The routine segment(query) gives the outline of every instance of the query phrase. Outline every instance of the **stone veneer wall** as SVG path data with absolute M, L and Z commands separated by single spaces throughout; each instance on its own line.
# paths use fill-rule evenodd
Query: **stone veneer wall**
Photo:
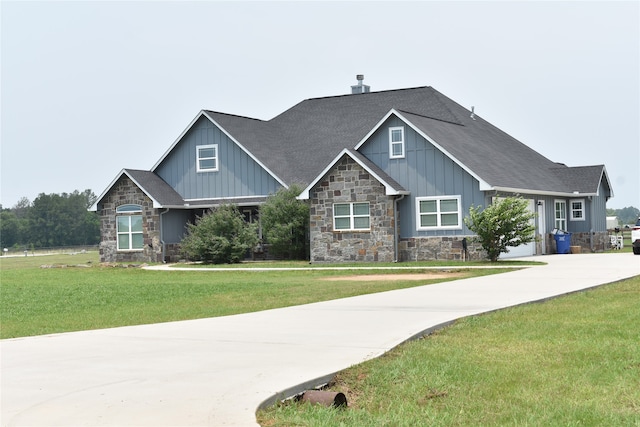
M 394 202 L 392 197 L 386 196 L 384 186 L 373 177 L 350 157 L 345 156 L 324 178 L 311 192 L 310 219 L 310 262 L 324 262 L 373 261 L 390 262 L 394 261 Z M 333 203 L 351 203 L 354 202 L 370 202 L 370 231 L 333 231 Z
M 593 252 L 602 252 L 609 249 L 610 241 L 608 232 L 594 232 L 592 236 L 590 232 L 581 232 L 577 233 L 572 233 L 570 242 L 571 246 L 580 246 L 582 253 L 587 253 L 592 252 L 592 243 L 593 245 Z M 557 247 L 554 235 L 550 233 L 546 235 L 547 237 L 547 242 L 546 244 L 547 252 L 551 254 L 557 253 Z
M 162 262 L 162 246 L 160 242 L 160 221 L 159 210 L 153 208 L 153 203 L 127 176 L 122 176 L 103 200 L 99 213 L 101 220 L 101 231 L 100 258 L 101 262 Z M 144 244 L 143 249 L 138 251 L 117 251 L 116 207 L 124 204 L 137 204 L 142 206 Z
M 411 261 L 442 260 L 480 260 L 486 258 L 486 253 L 479 244 L 473 242 L 473 236 L 443 236 L 439 237 L 404 238 L 399 241 L 399 260 L 404 262 Z M 467 254 L 464 255 L 462 238 L 467 238 Z

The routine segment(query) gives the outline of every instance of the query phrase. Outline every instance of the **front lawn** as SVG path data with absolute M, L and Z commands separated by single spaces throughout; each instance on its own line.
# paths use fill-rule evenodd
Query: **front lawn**
M 472 270 L 460 266 L 447 269 L 449 277 L 426 280 L 366 280 L 362 281 L 326 280 L 354 274 L 351 270 L 337 271 L 321 269 L 293 271 L 171 271 L 149 271 L 133 267 L 99 265 L 96 254 L 86 254 L 0 258 L 1 279 L 0 288 L 0 339 L 43 334 L 229 315 L 410 287 L 474 276 L 500 273 L 508 270 L 499 268 Z M 394 275 L 392 270 L 358 270 L 357 274 Z M 409 272 L 423 274 L 428 263 L 422 263 Z M 405 268 L 412 263 L 402 263 Z M 358 264 L 359 269 L 367 264 Z M 266 263 L 273 266 L 280 264 Z

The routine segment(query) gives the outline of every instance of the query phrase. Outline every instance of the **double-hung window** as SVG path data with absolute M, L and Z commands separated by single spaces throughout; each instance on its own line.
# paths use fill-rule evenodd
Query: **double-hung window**
M 439 197 L 420 197 L 416 198 L 417 221 L 417 230 L 423 230 L 448 229 L 461 229 L 462 225 L 461 210 L 461 196 L 441 196 Z
M 404 126 L 400 126 L 398 127 L 389 127 L 389 151 L 391 159 L 396 158 L 405 158 Z
M 117 247 L 118 251 L 131 251 L 143 249 L 143 227 L 142 206 L 133 204 L 122 205 L 116 208 Z
M 334 229 L 339 231 L 346 230 L 370 230 L 370 206 L 368 202 L 364 202 L 362 203 L 337 203 L 333 205 Z
M 585 216 L 584 199 L 575 199 L 570 201 L 570 221 L 585 221 Z
M 554 200 L 554 212 L 555 210 L 554 217 L 555 221 L 554 223 L 554 227 L 559 230 L 567 230 L 567 221 L 566 202 L 563 200 Z
M 197 172 L 214 172 L 218 170 L 218 146 L 216 143 L 211 145 L 200 145 L 196 147 L 196 156 Z

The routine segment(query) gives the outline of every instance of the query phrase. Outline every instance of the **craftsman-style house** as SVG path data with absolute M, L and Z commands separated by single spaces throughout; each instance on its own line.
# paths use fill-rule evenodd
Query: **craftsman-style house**
M 150 170 L 123 169 L 99 197 L 93 208 L 101 216 L 101 260 L 106 261 L 175 261 L 186 224 L 221 203 L 235 203 L 250 221 L 258 220 L 259 206 L 277 189 L 299 183 L 305 190 L 298 196 L 310 205 L 310 257 L 312 262 L 369 261 L 396 261 L 461 258 L 464 238 L 473 235 L 462 221 L 471 206 L 486 206 L 499 196 L 520 195 L 529 201 L 529 209 L 537 214 L 535 221 L 537 242 L 515 248 L 507 256 L 555 253 L 554 229 L 572 232 L 572 244 L 591 251 L 603 250 L 608 240 L 606 229 L 606 201 L 614 194 L 604 165 L 572 167 L 553 162 L 430 87 L 371 92 L 360 76 L 350 95 L 307 99 L 268 121 L 202 110 Z M 469 256 L 480 257 L 479 249 L 468 239 Z

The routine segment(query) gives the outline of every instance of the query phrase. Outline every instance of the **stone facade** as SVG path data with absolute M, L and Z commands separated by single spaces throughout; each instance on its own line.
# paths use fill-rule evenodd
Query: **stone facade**
M 160 217 L 159 210 L 154 208 L 152 200 L 148 197 L 127 177 L 123 175 L 116 183 L 108 194 L 103 198 L 102 203 L 97 209 L 101 219 L 101 231 L 100 258 L 101 262 L 162 262 L 162 247 L 160 239 Z M 142 205 L 143 233 L 144 242 L 143 249 L 134 251 L 117 251 L 116 207 L 126 204 Z
M 394 198 L 385 195 L 385 187 L 350 157 L 345 156 L 318 184 L 311 192 L 310 221 L 310 262 L 329 262 L 372 261 L 394 262 L 394 238 L 395 234 L 394 213 Z M 352 203 L 355 202 L 370 202 L 370 231 L 337 231 L 333 229 L 333 203 Z
M 610 245 L 610 241 L 608 232 L 596 232 L 592 233 L 588 232 L 579 232 L 577 233 L 572 233 L 571 238 L 571 246 L 580 246 L 582 253 L 597 252 L 602 252 L 608 249 Z M 547 236 L 546 247 L 548 253 L 553 254 L 557 253 L 557 247 L 554 235 L 550 233 Z
M 399 260 L 404 262 L 411 261 L 444 260 L 479 260 L 486 259 L 486 253 L 479 244 L 473 242 L 473 236 L 466 236 L 467 241 L 467 253 L 465 254 L 463 248 L 463 240 L 465 236 L 443 236 L 441 237 L 428 237 L 401 239 L 399 243 Z

